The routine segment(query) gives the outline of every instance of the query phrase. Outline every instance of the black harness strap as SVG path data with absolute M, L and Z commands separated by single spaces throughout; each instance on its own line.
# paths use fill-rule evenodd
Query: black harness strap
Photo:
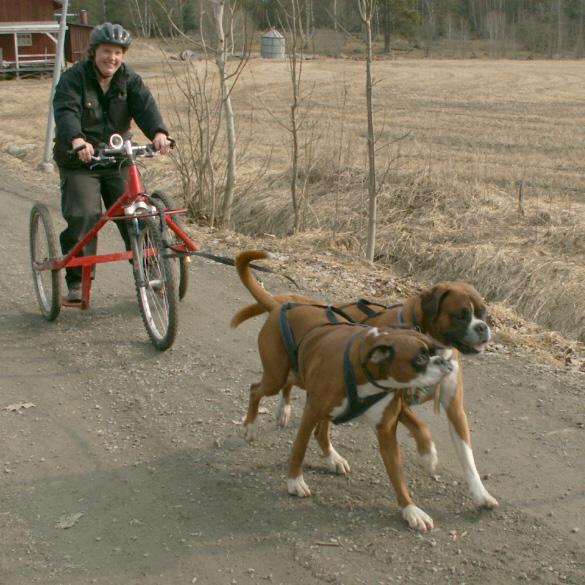
M 295 341 L 294 336 L 288 317 L 288 311 L 298 305 L 297 303 L 286 303 L 280 306 L 279 320 L 281 335 L 290 360 L 291 368 L 296 374 L 298 371 L 298 347 Z
M 356 306 L 360 311 L 366 315 L 366 320 L 382 313 L 386 308 L 386 306 L 378 303 L 375 303 L 366 299 L 361 298 L 357 301 Z M 383 311 L 375 311 L 370 308 L 372 306 L 380 307 Z
M 341 308 L 331 305 L 327 305 L 323 307 L 326 308 L 328 318 L 331 323 L 337 323 L 339 322 L 335 316 L 335 315 L 339 315 L 350 323 L 354 324 L 357 322 Z
M 361 298 L 355 304 L 355 305 L 366 317 L 359 322 L 363 323 L 367 323 L 367 321 L 375 317 L 384 313 L 388 310 L 398 307 L 403 307 L 403 303 L 383 304 L 374 302 Z M 401 310 L 398 316 L 399 324 L 404 324 L 403 313 Z M 375 311 L 370 307 L 377 307 L 382 310 Z M 349 305 L 345 305 L 341 308 L 346 308 L 354 304 Z
M 333 424 L 341 424 L 349 421 L 359 416 L 368 410 L 369 408 L 389 394 L 390 390 L 388 390 L 372 395 L 361 398 L 358 394 L 356 380 L 350 357 L 351 348 L 355 339 L 362 331 L 357 331 L 348 340 L 345 346 L 343 358 L 343 367 L 344 387 L 347 403 L 345 411 L 333 419 Z
M 288 311 L 294 308 L 302 306 L 322 308 L 324 310 L 330 324 L 334 325 L 346 322 L 338 320 L 337 315 L 341 316 L 352 324 L 354 323 L 348 315 L 342 310 L 331 305 L 317 305 L 289 302 L 281 305 L 279 315 L 279 321 L 282 338 L 290 360 L 292 370 L 296 373 L 298 372 L 298 355 L 299 347 L 295 340 L 288 316 Z

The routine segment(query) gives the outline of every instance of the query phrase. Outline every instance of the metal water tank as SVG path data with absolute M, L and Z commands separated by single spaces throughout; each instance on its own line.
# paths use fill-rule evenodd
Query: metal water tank
M 262 36 L 261 43 L 261 56 L 265 58 L 280 59 L 285 57 L 285 38 L 280 32 L 275 29 L 271 29 Z

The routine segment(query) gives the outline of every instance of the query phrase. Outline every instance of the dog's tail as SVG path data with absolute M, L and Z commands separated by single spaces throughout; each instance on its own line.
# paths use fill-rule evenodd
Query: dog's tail
M 235 328 L 244 321 L 262 314 L 267 311 L 261 303 L 253 303 L 244 307 L 235 313 L 230 324 L 232 328 Z M 283 294 L 275 295 L 271 298 L 276 301 L 278 306 L 288 302 L 295 302 L 303 304 L 313 304 L 319 302 L 304 296 L 292 293 L 285 293 Z
M 235 265 L 239 276 L 242 282 L 252 295 L 259 305 L 260 310 L 257 314 L 264 312 L 268 312 L 279 306 L 279 302 L 261 286 L 252 273 L 249 264 L 254 261 L 269 258 L 268 252 L 257 250 L 247 250 L 238 254 L 235 259 Z M 236 317 L 232 321 L 232 327 L 235 327 L 240 321 L 234 325 L 234 321 Z

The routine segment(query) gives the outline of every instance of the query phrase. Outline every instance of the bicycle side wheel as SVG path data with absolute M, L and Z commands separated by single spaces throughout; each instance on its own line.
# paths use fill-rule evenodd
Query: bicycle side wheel
M 179 279 L 178 296 L 180 300 L 184 298 L 188 289 L 189 275 L 189 262 L 187 257 L 181 257 L 178 259 L 179 269 Z M 159 191 L 155 191 L 150 196 L 156 206 L 163 210 L 176 208 L 171 198 L 166 194 Z M 170 239 L 170 245 L 183 243 L 181 241 L 172 230 L 168 230 Z M 171 216 L 173 221 L 183 229 L 183 219 L 177 214 Z
M 177 311 L 177 299 L 172 263 L 165 256 L 165 249 L 161 235 L 159 221 L 151 219 L 142 219 L 140 223 L 140 228 L 136 238 L 136 260 L 134 273 L 138 302 L 142 318 L 150 339 L 156 348 L 163 351 L 171 347 L 176 337 L 178 320 Z
M 29 226 L 30 248 L 30 253 L 34 287 L 42 315 L 49 321 L 55 320 L 60 313 L 61 305 L 61 293 L 60 270 L 40 270 L 36 267 L 58 257 L 58 250 L 57 243 L 49 210 L 44 204 L 36 203 L 31 210 Z

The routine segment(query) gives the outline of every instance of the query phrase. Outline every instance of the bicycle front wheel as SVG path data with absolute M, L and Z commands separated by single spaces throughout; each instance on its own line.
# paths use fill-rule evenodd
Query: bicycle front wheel
M 180 257 L 178 261 L 179 267 L 179 282 L 178 295 L 180 301 L 185 297 L 187 291 L 189 279 L 189 261 L 187 257 Z M 155 191 L 150 196 L 154 204 L 163 210 L 176 208 L 172 200 L 165 192 Z M 169 235 L 171 239 L 171 245 L 183 242 L 176 236 L 172 230 L 168 229 Z M 172 216 L 173 221 L 182 229 L 184 229 L 182 218 L 177 214 Z
M 57 257 L 58 253 L 57 243 L 50 214 L 48 208 L 43 203 L 36 203 L 31 210 L 29 225 L 30 253 L 34 287 L 42 315 L 49 321 L 55 320 L 60 313 L 61 305 L 60 270 L 40 270 L 38 267 Z
M 163 351 L 171 347 L 176 337 L 178 321 L 177 310 L 178 301 L 175 286 L 175 281 L 172 263 L 165 256 L 166 251 L 162 240 L 159 221 L 151 219 L 142 219 L 140 223 L 140 228 L 136 236 L 136 261 L 134 265 L 134 273 L 138 302 L 142 318 L 148 334 L 152 342 L 157 349 Z

